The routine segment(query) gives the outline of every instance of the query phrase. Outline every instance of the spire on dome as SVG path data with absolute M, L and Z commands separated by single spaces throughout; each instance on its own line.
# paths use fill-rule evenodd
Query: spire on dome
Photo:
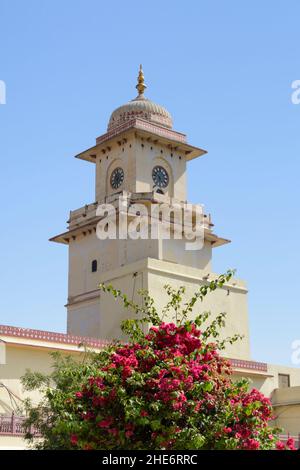
M 142 67 L 142 65 L 140 65 L 139 73 L 138 78 L 138 82 L 136 86 L 137 89 L 139 94 L 138 96 L 140 97 L 143 96 L 144 92 L 147 87 L 144 82 L 144 75 Z
M 144 81 L 144 75 L 142 65 L 140 67 L 136 87 L 138 91 L 138 96 L 132 100 L 114 110 L 110 117 L 108 125 L 108 131 L 118 127 L 126 122 L 136 118 L 145 120 L 166 128 L 172 129 L 172 118 L 169 112 L 163 107 L 155 103 L 144 96 L 144 92 L 147 87 Z

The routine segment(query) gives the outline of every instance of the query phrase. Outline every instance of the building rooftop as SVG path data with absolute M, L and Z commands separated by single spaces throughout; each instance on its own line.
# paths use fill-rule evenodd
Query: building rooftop
M 7 337 L 19 339 L 33 340 L 41 342 L 56 343 L 64 345 L 72 345 L 77 346 L 81 344 L 99 349 L 107 346 L 110 342 L 106 340 L 81 336 L 71 335 L 63 333 L 40 330 L 10 326 L 6 325 L 0 325 L 0 341 L 2 337 Z
M 84 345 L 100 349 L 111 343 L 110 341 L 96 338 L 72 335 L 61 333 L 48 331 L 17 327 L 5 325 L 0 325 L 0 340 L 4 337 L 10 338 L 32 340 L 39 342 L 45 342 L 50 343 L 49 348 L 54 343 L 64 345 L 74 345 L 72 346 Z M 230 361 L 234 369 L 242 369 L 250 371 L 263 373 L 267 372 L 267 364 L 260 362 L 230 358 Z M 14 341 L 15 343 L 19 341 Z

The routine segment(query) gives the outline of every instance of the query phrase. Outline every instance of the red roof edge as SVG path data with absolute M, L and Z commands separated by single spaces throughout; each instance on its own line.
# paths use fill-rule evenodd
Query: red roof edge
M 229 359 L 230 362 L 233 368 L 241 368 L 245 369 L 258 371 L 265 372 L 268 370 L 267 363 L 258 362 L 249 360 L 235 359 Z
M 102 348 L 110 344 L 111 341 L 89 337 L 72 335 L 62 333 L 17 327 L 4 325 L 0 325 L 0 335 L 31 339 L 63 344 L 74 345 L 84 344 L 91 347 Z M 267 372 L 267 364 L 265 363 L 248 360 L 237 359 L 229 359 L 232 367 L 263 372 Z
M 71 335 L 63 333 L 32 329 L 4 325 L 0 325 L 0 335 L 9 336 L 13 336 L 19 338 L 25 338 L 29 339 L 45 341 L 64 344 L 73 345 L 86 344 L 84 345 L 100 348 L 107 346 L 110 342 L 107 340 L 103 340 L 95 338 L 81 336 Z

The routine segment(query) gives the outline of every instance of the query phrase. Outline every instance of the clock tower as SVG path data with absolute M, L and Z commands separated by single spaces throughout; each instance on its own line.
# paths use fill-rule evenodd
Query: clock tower
M 166 109 L 145 97 L 146 88 L 143 71 L 140 66 L 136 98 L 114 110 L 109 119 L 107 132 L 97 138 L 94 146 L 75 156 L 95 165 L 96 180 L 95 189 L 95 201 L 69 213 L 68 230 L 50 239 L 56 242 L 65 244 L 69 246 L 68 310 L 67 331 L 71 334 L 111 339 L 122 338 L 120 324 L 128 315 L 120 303 L 98 289 L 99 283 L 111 284 L 128 295 L 130 299 L 139 302 L 138 289 L 147 289 L 160 309 L 167 300 L 163 285 L 169 284 L 175 287 L 185 285 L 187 297 L 191 296 L 199 287 L 217 276 L 212 270 L 212 249 L 230 242 L 214 233 L 210 216 L 203 215 L 203 242 L 199 250 L 188 250 L 185 237 L 128 238 L 118 236 L 114 239 L 99 239 L 97 227 L 101 217 L 97 209 L 105 203 L 116 209 L 116 225 L 120 220 L 120 200 L 127 211 L 137 203 L 147 208 L 162 204 L 170 208 L 177 207 L 184 209 L 187 203 L 186 172 L 189 161 L 204 155 L 206 151 L 188 144 L 186 135 L 173 129 L 172 117 Z M 247 305 L 247 290 L 243 281 L 235 279 L 204 300 L 201 310 L 211 310 L 213 316 L 223 311 L 227 311 L 227 324 L 224 336 L 230 336 L 236 333 L 244 334 L 244 340 L 228 347 L 227 356 L 246 359 L 250 358 Z M 197 206 L 190 205 L 193 219 Z M 136 216 L 130 215 L 130 221 Z

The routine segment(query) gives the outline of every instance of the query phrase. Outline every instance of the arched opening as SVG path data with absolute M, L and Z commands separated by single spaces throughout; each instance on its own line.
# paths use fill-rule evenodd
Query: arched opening
M 91 264 L 91 271 L 93 272 L 97 272 L 97 260 L 93 260 Z

